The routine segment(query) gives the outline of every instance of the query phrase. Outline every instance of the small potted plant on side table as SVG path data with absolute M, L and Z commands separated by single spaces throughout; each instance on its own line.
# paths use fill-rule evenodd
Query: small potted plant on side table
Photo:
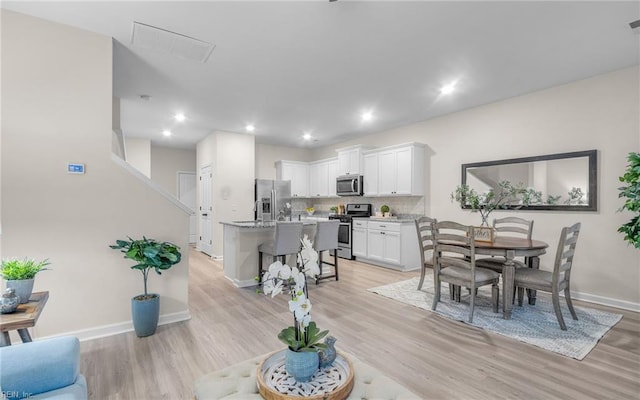
M 44 270 L 48 270 L 47 265 L 51 265 L 48 259 L 41 261 L 36 261 L 32 259 L 24 258 L 26 259 L 11 259 L 2 261 L 1 272 L 2 276 L 7 282 L 6 287 L 14 290 L 21 304 L 27 303 L 32 294 L 35 277 L 37 273 Z
M 160 295 L 153 293 L 148 293 L 147 288 L 148 273 L 152 267 L 159 276 L 164 271 L 181 261 L 181 254 L 178 246 L 169 242 L 161 242 L 143 237 L 143 239 L 116 240 L 116 244 L 109 247 L 113 249 L 118 249 L 125 254 L 124 258 L 131 259 L 137 263 L 130 268 L 139 270 L 143 274 L 144 290 L 144 294 L 140 294 L 133 297 L 131 301 L 132 305 L 132 317 L 135 332 L 138 337 L 146 337 L 154 334 L 158 325 L 160 302 Z

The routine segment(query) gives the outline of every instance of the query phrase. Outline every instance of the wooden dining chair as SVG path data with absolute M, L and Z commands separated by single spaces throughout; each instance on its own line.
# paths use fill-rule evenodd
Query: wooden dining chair
M 437 305 L 440 300 L 441 282 L 446 282 L 456 286 L 469 288 L 470 304 L 469 323 L 473 322 L 473 316 L 476 293 L 476 288 L 492 284 L 492 294 L 493 312 L 498 312 L 499 289 L 498 284 L 500 274 L 493 270 L 476 267 L 475 254 L 475 247 L 473 227 L 450 221 L 444 221 L 433 224 L 433 233 L 435 238 L 434 249 L 434 278 L 435 292 L 432 310 L 436 310 Z
M 495 230 L 495 237 L 522 237 L 531 240 L 532 236 L 534 221 L 516 217 L 506 217 L 493 220 L 493 227 Z M 502 272 L 503 265 L 507 260 L 503 257 L 487 257 L 476 260 L 476 265 L 485 268 L 491 269 L 498 272 Z M 520 266 L 524 266 L 528 263 L 526 259 L 522 261 L 514 260 L 514 263 Z
M 522 268 L 516 268 L 515 272 L 514 283 L 518 293 L 518 305 L 522 306 L 525 288 L 535 290 L 540 290 L 551 292 L 553 307 L 558 321 L 562 330 L 567 330 L 561 311 L 559 297 L 560 291 L 564 291 L 565 300 L 574 321 L 578 319 L 572 304 L 570 293 L 570 278 L 574 255 L 579 233 L 581 226 L 580 222 L 568 227 L 562 229 L 556 254 L 553 271 L 547 271 L 538 269 Z
M 423 285 L 427 269 L 431 270 L 433 269 L 434 259 L 433 248 L 434 250 L 433 224 L 437 223 L 436 219 L 425 216 L 415 219 L 415 223 L 418 239 L 421 261 L 421 274 L 418 286 L 418 290 L 421 290 Z

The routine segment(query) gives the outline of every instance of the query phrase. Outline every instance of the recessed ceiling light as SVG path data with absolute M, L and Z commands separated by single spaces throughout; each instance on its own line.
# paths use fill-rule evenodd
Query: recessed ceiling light
M 440 88 L 440 93 L 444 95 L 452 94 L 451 93 L 455 90 L 457 81 L 456 83 L 455 81 L 445 85 Z
M 303 139 L 307 141 L 311 140 L 312 136 L 310 135 L 312 134 L 306 133 L 303 135 Z
M 255 126 L 251 124 L 247 124 L 249 125 L 246 125 L 245 129 L 249 132 L 251 132 L 255 131 Z
M 366 122 L 369 121 L 371 121 L 373 117 L 373 115 L 371 111 L 366 111 L 368 112 L 364 112 L 361 117 L 362 117 L 362 120 Z
M 162 134 L 166 137 L 168 137 L 172 135 L 171 131 L 167 130 L 163 130 Z
M 185 121 L 186 118 L 184 114 L 182 113 L 177 113 L 174 117 L 176 121 L 181 122 Z

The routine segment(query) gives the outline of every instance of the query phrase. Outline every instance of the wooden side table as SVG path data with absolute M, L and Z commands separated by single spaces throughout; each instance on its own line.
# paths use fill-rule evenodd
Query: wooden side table
M 36 292 L 32 294 L 28 302 L 23 304 L 19 304 L 15 312 L 8 314 L 0 314 L 0 347 L 11 345 L 9 330 L 17 330 L 20 337 L 23 343 L 33 341 L 27 328 L 34 327 L 48 299 L 49 295 L 48 291 Z

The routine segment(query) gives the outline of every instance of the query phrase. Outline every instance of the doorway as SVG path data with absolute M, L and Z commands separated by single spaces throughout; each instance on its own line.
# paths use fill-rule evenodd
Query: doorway
M 204 165 L 200 171 L 200 193 L 199 222 L 200 232 L 198 242 L 198 249 L 204 253 L 212 256 L 212 229 L 213 231 L 212 220 L 212 169 L 211 165 Z

